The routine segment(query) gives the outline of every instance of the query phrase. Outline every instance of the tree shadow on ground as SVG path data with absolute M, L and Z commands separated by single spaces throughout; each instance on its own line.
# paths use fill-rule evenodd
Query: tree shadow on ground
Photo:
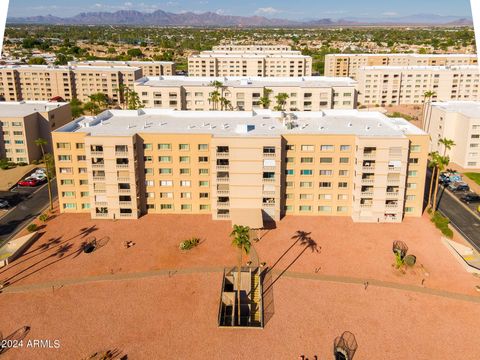
M 85 360 L 116 360 L 114 359 L 123 360 L 128 360 L 128 355 L 124 353 L 121 349 L 115 348 L 116 349 L 107 350 L 103 350 L 90 355 L 89 357 L 85 358 Z
M 8 351 L 11 347 L 5 346 L 10 342 L 17 343 L 21 341 L 27 336 L 30 331 L 30 326 L 23 326 L 15 331 L 4 339 L 3 338 L 3 342 L 0 345 L 0 355 L 3 354 Z

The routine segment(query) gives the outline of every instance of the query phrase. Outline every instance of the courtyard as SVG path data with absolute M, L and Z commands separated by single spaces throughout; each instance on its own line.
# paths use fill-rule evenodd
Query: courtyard
M 113 350 L 132 359 L 248 359 L 254 357 L 268 359 L 296 359 L 301 355 L 330 359 L 333 339 L 347 329 L 356 335 L 359 346 L 354 359 L 389 359 L 418 358 L 454 359 L 461 352 L 464 359 L 478 359 L 477 319 L 480 314 L 480 296 L 475 287 L 480 280 L 464 271 L 441 242 L 440 235 L 427 218 L 408 218 L 401 224 L 359 224 L 342 217 L 285 217 L 275 229 L 258 231 L 259 242 L 253 242 L 252 260 L 266 263 L 265 292 L 265 330 L 221 329 L 217 327 L 217 316 L 223 267 L 236 266 L 239 253 L 232 247 L 230 238 L 231 224 L 227 221 L 212 221 L 210 216 L 184 215 L 147 215 L 136 221 L 98 221 L 81 214 L 62 214 L 53 218 L 40 230 L 41 236 L 22 257 L 0 271 L 0 281 L 7 284 L 0 295 L 0 305 L 7 316 L 1 316 L 0 327 L 4 337 L 26 324 L 32 328 L 26 339 L 61 340 L 59 349 L 11 349 L 3 355 L 7 359 L 49 359 L 84 358 L 98 351 Z M 403 240 L 417 259 L 416 267 L 402 272 L 393 267 L 394 259 L 391 247 L 394 240 Z M 200 245 L 189 251 L 179 251 L 178 246 L 181 241 L 193 237 L 201 238 Z M 308 232 L 316 246 L 306 246 L 292 238 L 298 230 Z M 88 255 L 82 251 L 82 244 L 94 238 L 100 246 Z M 133 242 L 127 249 L 125 242 Z

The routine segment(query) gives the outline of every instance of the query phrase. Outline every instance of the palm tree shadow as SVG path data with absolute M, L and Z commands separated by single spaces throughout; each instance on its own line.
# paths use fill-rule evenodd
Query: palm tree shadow
M 283 254 L 279 257 L 273 265 L 267 269 L 268 272 L 273 270 L 274 267 L 280 262 L 282 258 L 284 258 L 297 243 L 303 241 L 310 236 L 311 232 L 301 231 L 303 230 L 297 230 L 294 236 L 291 237 L 291 239 L 295 240 L 290 246 L 290 247 L 285 250 Z
M 4 339 L 3 338 L 3 342 L 8 342 L 10 341 L 17 344 L 21 341 L 27 336 L 30 331 L 30 326 L 23 326 L 15 331 Z M 11 347 L 7 346 L 3 347 L 3 343 L 0 346 L 0 355 L 3 354 L 8 351 Z M 1 340 L 1 335 L 0 338 Z

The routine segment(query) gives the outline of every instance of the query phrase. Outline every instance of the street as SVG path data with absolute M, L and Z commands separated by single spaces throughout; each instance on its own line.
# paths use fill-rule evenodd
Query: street
M 39 189 L 20 189 L 16 192 L 10 192 L 12 198 L 23 199 L 16 205 L 13 209 L 0 219 L 0 246 L 5 241 L 11 238 L 29 222 L 41 214 L 43 209 L 48 205 L 48 188 L 46 184 Z M 57 197 L 57 188 L 56 181 L 55 179 L 51 181 L 53 197 Z M 8 200 L 10 197 L 1 195 Z M 27 193 L 32 192 L 31 195 Z

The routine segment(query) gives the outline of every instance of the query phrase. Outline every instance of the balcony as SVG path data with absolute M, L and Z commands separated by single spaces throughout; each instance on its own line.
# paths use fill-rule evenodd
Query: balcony
M 398 184 L 400 183 L 400 179 L 388 179 L 387 177 L 387 184 L 392 185 Z
M 274 178 L 263 178 L 263 182 L 268 183 L 276 182 L 275 181 L 276 179 Z
M 127 194 L 131 192 L 131 189 L 118 189 L 118 193 L 127 193 Z
M 264 206 L 262 207 L 275 207 L 275 202 L 265 202 L 261 204 Z
M 107 213 L 95 213 L 95 217 L 100 218 L 104 218 L 108 217 L 109 214 Z
M 385 204 L 386 209 L 387 208 L 391 208 L 389 209 L 393 208 L 397 208 L 398 207 L 398 203 L 387 203 L 389 204 Z
M 399 196 L 399 192 L 387 192 L 386 195 L 388 197 L 397 197 Z
M 104 201 L 95 201 L 95 205 L 98 206 L 108 206 L 108 202 Z
M 263 166 L 263 170 L 268 171 L 275 171 L 276 169 L 276 167 L 274 166 Z
M 118 215 L 122 218 L 129 218 L 133 217 L 133 213 L 121 213 Z
M 122 169 L 129 168 L 129 164 L 118 164 L 117 162 L 116 166 L 117 168 Z
M 375 170 L 375 166 L 373 165 L 369 165 L 371 166 L 362 166 L 362 170 L 365 171 L 373 171 Z
M 229 177 L 218 177 L 217 180 L 217 182 L 221 183 L 225 183 L 229 181 Z
M 106 193 L 106 189 L 94 189 L 94 193 Z
M 220 219 L 228 219 L 230 218 L 230 214 L 217 214 L 217 218 Z
M 217 207 L 229 207 L 230 205 L 229 201 L 225 202 L 223 202 L 217 201 Z
M 130 178 L 128 177 L 119 177 L 116 179 L 120 182 L 129 182 L 130 180 Z
M 265 195 L 274 195 L 277 193 L 274 191 L 268 191 L 264 190 L 263 193 Z
M 229 190 L 217 190 L 217 194 L 220 195 L 229 195 Z
M 94 169 L 103 169 L 104 167 L 104 163 L 95 163 L 97 164 L 93 164 L 90 166 Z
M 388 222 L 386 223 L 393 222 L 398 222 L 399 218 L 395 215 L 396 216 L 390 215 L 386 216 L 384 218 L 384 222 Z
M 401 171 L 401 167 L 393 167 L 389 166 L 388 169 L 389 172 L 399 172 Z
M 93 176 L 93 181 L 103 181 L 105 180 L 105 176 Z
M 366 204 L 360 204 L 360 207 L 363 208 L 372 208 L 373 204 L 369 203 L 364 203 Z
M 374 184 L 375 180 L 372 178 L 365 178 L 361 180 L 361 183 L 364 184 Z
M 373 196 L 374 192 L 373 194 L 373 190 L 369 191 L 371 190 L 367 191 L 363 191 L 361 192 L 361 196 L 365 196 L 365 197 L 369 196 Z
M 124 157 L 128 157 L 129 154 L 128 151 L 115 151 L 115 155 L 117 156 Z
M 363 158 L 368 159 L 372 159 L 376 157 L 376 152 L 364 152 L 363 154 Z
M 216 165 L 216 169 L 219 170 L 227 170 L 229 169 L 229 165 Z
M 130 206 L 132 205 L 132 201 L 119 201 L 119 205 L 122 206 Z
M 229 156 L 229 152 L 217 152 L 216 154 L 217 158 L 225 158 Z
M 93 156 L 101 156 L 103 155 L 103 151 L 92 151 L 89 153 Z
M 272 158 L 276 157 L 276 153 L 265 153 L 264 151 L 263 156 L 267 158 Z

